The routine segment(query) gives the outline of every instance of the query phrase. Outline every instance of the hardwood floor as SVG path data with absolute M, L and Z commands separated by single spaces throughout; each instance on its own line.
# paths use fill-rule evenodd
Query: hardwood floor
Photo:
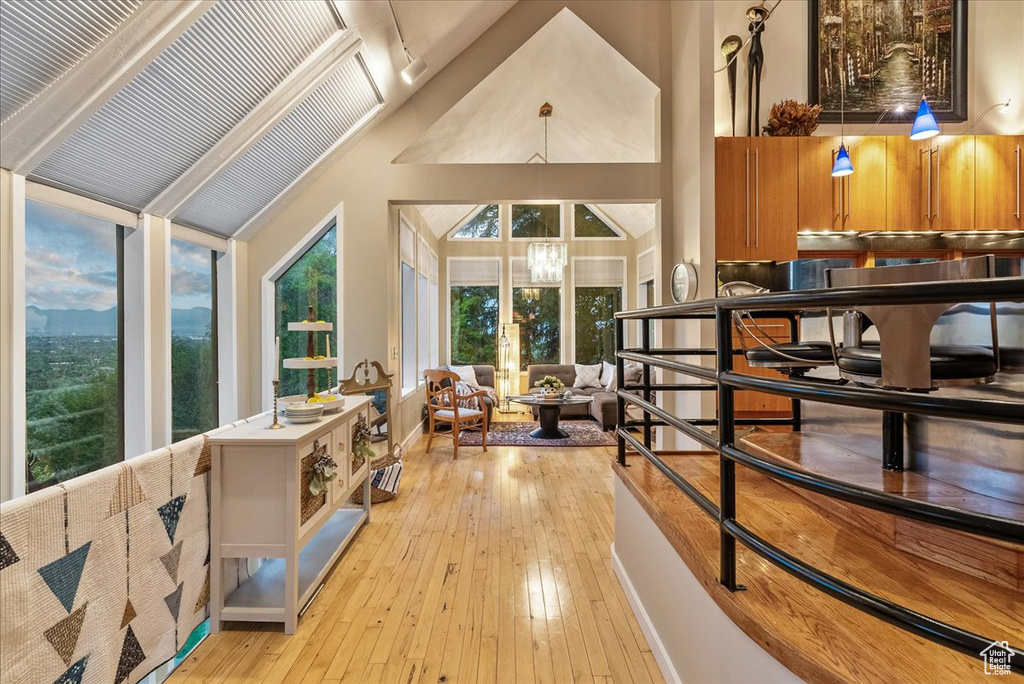
M 279 625 L 228 623 L 222 633 L 209 637 L 174 673 L 168 682 L 383 683 L 583 682 L 597 684 L 662 682 L 661 674 L 610 565 L 610 544 L 613 536 L 612 449 L 506 448 L 461 448 L 459 461 L 452 461 L 451 445 L 436 442 L 430 454 L 424 453 L 425 437 L 407 452 L 400 498 L 373 508 L 371 524 L 362 530 L 302 619 L 294 636 L 284 636 Z

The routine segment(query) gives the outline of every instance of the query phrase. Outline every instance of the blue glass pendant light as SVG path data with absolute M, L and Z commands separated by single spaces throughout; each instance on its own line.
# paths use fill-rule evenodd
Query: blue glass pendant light
M 936 119 L 925 98 L 922 98 L 913 125 L 910 135 L 910 140 L 923 140 L 938 135 L 940 131 Z
M 843 143 L 840 148 L 835 160 L 831 174 L 834 177 L 841 177 L 850 175 L 855 172 L 847 149 Z

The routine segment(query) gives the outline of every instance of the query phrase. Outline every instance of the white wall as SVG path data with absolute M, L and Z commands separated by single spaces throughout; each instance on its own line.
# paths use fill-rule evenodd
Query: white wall
M 1020 0 L 971 0 L 968 5 L 968 121 L 961 124 L 942 124 L 945 133 L 961 133 L 969 129 L 974 119 L 992 104 L 1012 98 L 1011 111 L 1005 115 L 992 111 L 973 131 L 979 134 L 1024 134 L 1024 38 L 1024 3 Z M 762 38 L 765 60 L 761 84 L 761 126 L 765 123 L 771 105 L 784 99 L 808 100 L 808 3 L 804 0 L 784 0 L 768 21 Z M 745 40 L 749 35 L 745 12 L 753 3 L 748 0 L 717 0 L 714 7 L 715 19 L 714 42 L 716 69 L 726 63 L 718 50 L 724 37 L 734 33 Z M 731 135 L 727 73 L 723 71 L 715 76 L 715 115 L 717 135 Z M 746 135 L 746 47 L 737 64 L 736 135 Z M 907 124 L 881 125 L 872 132 L 879 134 L 898 134 Z M 822 124 L 816 133 L 820 135 L 838 135 L 838 124 Z M 864 133 L 872 124 L 846 124 L 847 134 Z

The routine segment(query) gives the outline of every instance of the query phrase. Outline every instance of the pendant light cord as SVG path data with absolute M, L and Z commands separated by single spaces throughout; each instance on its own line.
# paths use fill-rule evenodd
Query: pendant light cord
M 392 0 L 388 0 L 388 4 L 402 45 L 405 54 L 411 63 L 412 58 L 409 52 L 399 20 L 395 9 Z
M 841 23 L 841 49 L 842 71 L 841 85 L 840 89 L 841 103 L 840 107 L 841 113 L 841 146 L 845 141 L 845 97 L 846 75 L 845 29 L 845 13 Z

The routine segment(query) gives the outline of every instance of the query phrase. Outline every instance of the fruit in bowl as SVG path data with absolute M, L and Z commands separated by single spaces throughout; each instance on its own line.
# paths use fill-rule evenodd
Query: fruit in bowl
M 315 395 L 312 397 L 307 399 L 306 403 L 314 404 L 315 403 L 325 403 L 339 400 L 338 397 L 333 395 Z

